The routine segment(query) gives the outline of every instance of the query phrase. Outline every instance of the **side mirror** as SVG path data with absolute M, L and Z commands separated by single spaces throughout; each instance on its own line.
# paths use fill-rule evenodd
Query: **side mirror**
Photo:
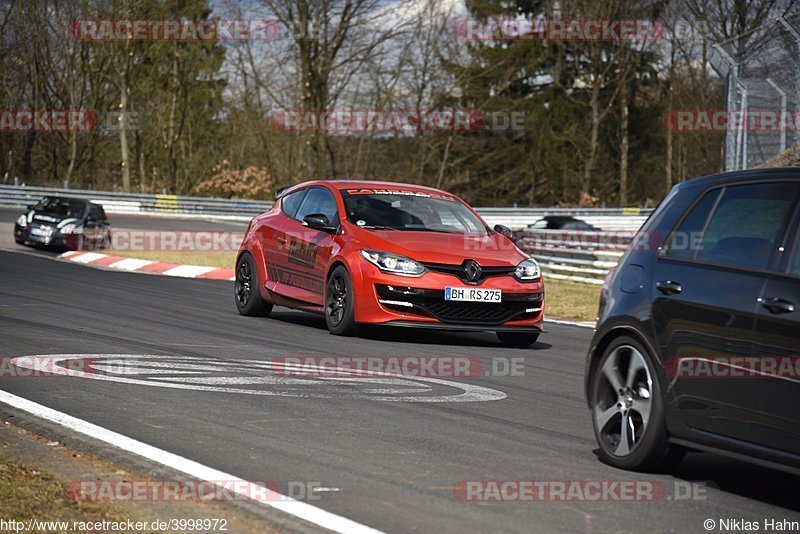
M 27 211 L 29 211 L 33 210 L 36 206 L 35 204 L 31 204 L 26 207 Z
M 494 231 L 510 239 L 512 239 L 513 233 L 509 228 L 505 226 L 500 224 L 496 224 L 493 228 Z
M 330 233 L 336 233 L 336 228 L 332 226 L 326 215 L 322 214 L 309 214 L 303 218 L 303 224 L 308 227 L 313 229 Z

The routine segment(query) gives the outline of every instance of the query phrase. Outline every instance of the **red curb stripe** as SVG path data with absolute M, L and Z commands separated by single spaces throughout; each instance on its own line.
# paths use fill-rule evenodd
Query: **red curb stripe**
M 158 262 L 141 267 L 135 271 L 139 272 L 158 273 L 162 273 L 179 266 L 179 265 L 166 262 Z
M 228 280 L 234 276 L 235 274 L 233 269 L 216 269 L 216 270 L 197 276 L 197 278 L 205 279 L 224 280 Z
M 89 263 L 92 265 L 101 266 L 108 266 L 124 259 L 126 259 L 122 257 L 110 256 L 105 256 Z

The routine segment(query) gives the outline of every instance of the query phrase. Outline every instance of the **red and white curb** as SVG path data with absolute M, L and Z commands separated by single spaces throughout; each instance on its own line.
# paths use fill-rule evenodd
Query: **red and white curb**
M 59 259 L 92 266 L 121 271 L 146 273 L 185 278 L 193 278 L 231 281 L 235 280 L 235 274 L 233 269 L 224 269 L 206 266 L 186 265 L 132 258 L 125 258 L 101 253 L 80 251 L 70 251 L 60 255 Z

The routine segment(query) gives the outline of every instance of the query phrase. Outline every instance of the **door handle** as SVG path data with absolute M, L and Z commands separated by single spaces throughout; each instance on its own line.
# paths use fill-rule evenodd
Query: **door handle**
M 669 280 L 665 280 L 656 283 L 656 288 L 664 294 L 667 295 L 678 294 L 682 292 L 682 287 L 680 283 Z
M 793 303 L 776 297 L 770 298 L 759 298 L 758 302 L 772 314 L 777 314 L 790 313 L 795 311 L 795 307 Z

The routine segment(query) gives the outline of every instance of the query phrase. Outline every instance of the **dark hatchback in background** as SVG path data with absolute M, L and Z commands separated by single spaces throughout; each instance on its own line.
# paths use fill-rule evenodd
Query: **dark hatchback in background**
M 550 215 L 542 218 L 527 226 L 527 230 L 559 230 L 582 231 L 600 231 L 600 229 L 582 220 L 569 216 Z
M 645 470 L 665 469 L 676 462 L 686 450 L 712 451 L 800 474 L 800 232 L 800 169 L 786 168 L 729 173 L 692 180 L 676 186 L 649 219 L 603 288 L 597 327 L 588 356 L 585 387 L 601 459 L 617 467 Z
M 102 207 L 87 200 L 60 196 L 49 196 L 41 199 L 37 204 L 28 206 L 28 210 L 17 219 L 14 228 L 14 240 L 19 244 L 71 249 L 90 248 L 104 248 L 110 241 L 110 224 Z

